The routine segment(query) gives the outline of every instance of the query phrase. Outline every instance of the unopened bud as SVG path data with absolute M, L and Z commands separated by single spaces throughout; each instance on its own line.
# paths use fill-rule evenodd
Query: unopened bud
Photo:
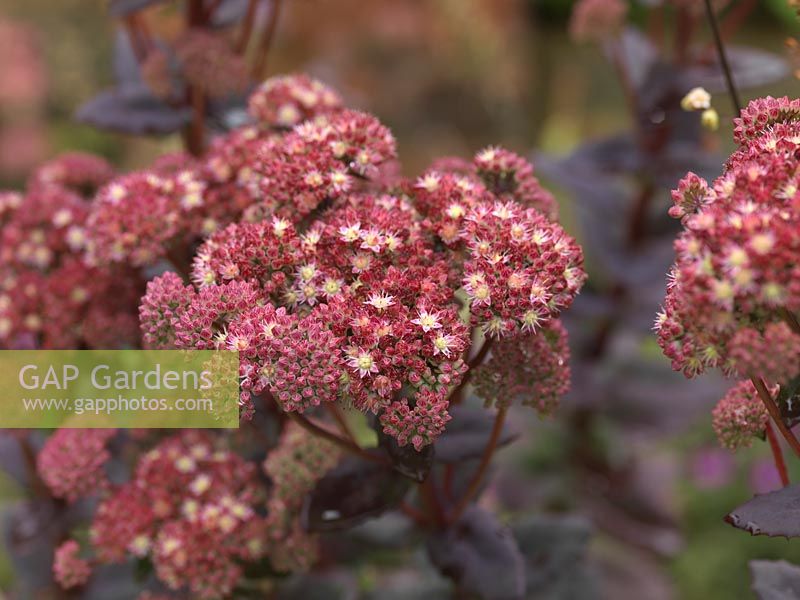
M 704 110 L 701 116 L 701 122 L 702 126 L 710 131 L 716 131 L 719 126 L 719 116 L 716 110 L 712 108 L 707 108 L 709 109 Z

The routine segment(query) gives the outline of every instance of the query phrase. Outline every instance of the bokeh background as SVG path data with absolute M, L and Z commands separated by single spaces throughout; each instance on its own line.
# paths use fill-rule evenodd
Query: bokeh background
M 711 600 L 749 597 L 748 561 L 753 558 L 780 558 L 800 562 L 800 545 L 785 540 L 753 538 L 724 524 L 722 516 L 754 494 L 780 487 L 765 443 L 734 456 L 716 446 L 708 412 L 726 384 L 710 376 L 693 383 L 672 372 L 646 328 L 657 312 L 670 259 L 669 228 L 657 243 L 638 245 L 621 255 L 619 269 L 644 272 L 622 285 L 598 257 L 593 233 L 626 222 L 640 174 L 615 172 L 613 185 L 606 174 L 571 171 L 604 200 L 571 185 L 569 157 L 585 144 L 632 130 L 631 118 L 613 68 L 599 46 L 576 44 L 567 33 L 572 0 L 286 0 L 269 63 L 269 74 L 305 70 L 341 90 L 349 104 L 373 112 L 395 132 L 406 174 L 414 176 L 440 155 L 469 156 L 487 144 L 500 144 L 534 159 L 539 175 L 557 193 L 565 225 L 585 246 L 592 280 L 570 323 L 574 360 L 574 388 L 554 420 L 543 422 L 521 410 L 513 421 L 522 439 L 499 454 L 501 464 L 487 499 L 506 515 L 525 515 L 532 531 L 529 547 L 551 543 L 558 546 L 542 584 L 546 597 L 678 598 Z M 64 150 L 84 150 L 104 155 L 123 169 L 147 165 L 156 155 L 179 148 L 179 138 L 143 139 L 100 132 L 72 120 L 76 107 L 112 83 L 114 27 L 102 0 L 0 0 L 0 188 L 21 186 L 32 167 Z M 784 40 L 798 31 L 797 19 L 784 0 L 761 0 L 754 7 L 734 42 L 785 57 Z M 732 109 L 723 93 L 713 98 L 722 120 L 719 132 L 701 134 L 705 168 L 713 176 L 730 141 Z M 766 94 L 798 96 L 800 85 L 788 69 L 786 75 L 745 91 L 747 99 Z M 657 228 L 668 206 L 669 180 L 676 184 L 681 173 L 655 179 L 656 190 L 647 208 Z M 415 557 L 408 557 L 406 568 L 392 569 L 392 580 L 401 591 L 430 576 Z M 360 584 L 378 589 L 383 565 L 352 565 Z M 7 546 L 0 558 L 0 589 L 9 589 L 16 574 Z M 4 506 L 25 495 L 12 478 L 0 476 Z M 166 36 L 180 21 L 165 8 L 157 21 Z M 644 27 L 649 6 L 632 4 L 629 20 Z

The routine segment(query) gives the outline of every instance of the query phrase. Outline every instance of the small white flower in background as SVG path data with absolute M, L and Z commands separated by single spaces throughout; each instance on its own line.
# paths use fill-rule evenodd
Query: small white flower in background
M 708 110 L 711 106 L 711 96 L 703 87 L 695 87 L 688 92 L 681 101 L 681 106 L 683 110 L 688 111 Z

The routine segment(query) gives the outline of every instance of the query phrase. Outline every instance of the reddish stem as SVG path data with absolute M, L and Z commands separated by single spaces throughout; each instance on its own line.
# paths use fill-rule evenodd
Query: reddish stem
M 779 316 L 787 323 L 794 333 L 800 334 L 800 323 L 797 319 L 795 315 L 790 311 L 784 307 L 779 309 L 778 312 Z
M 400 503 L 399 508 L 403 513 L 415 522 L 418 526 L 424 526 L 428 523 L 428 519 L 426 515 L 411 505 L 404 501 Z
M 269 49 L 274 38 L 281 9 L 282 4 L 282 0 L 272 0 L 271 5 L 271 9 L 268 22 L 265 26 L 260 39 L 255 64 L 253 70 L 253 75 L 255 80 L 260 82 L 264 78 L 266 71 L 266 62 Z
M 443 491 L 447 499 L 453 500 L 453 486 L 455 474 L 455 467 L 451 464 L 447 464 L 444 469 Z
M 635 249 L 647 238 L 647 222 L 648 210 L 656 190 L 656 188 L 652 181 L 647 180 L 643 185 L 635 201 L 628 224 L 628 244 L 630 248 Z
M 786 466 L 784 459 L 783 452 L 778 439 L 774 432 L 773 428 L 769 422 L 766 423 L 766 436 L 772 451 L 775 467 L 779 474 L 782 484 L 784 487 L 788 486 L 790 482 Z
M 751 380 L 767 410 L 782 436 L 787 442 L 797 456 L 800 457 L 800 443 L 791 430 L 786 425 L 780 412 L 780 409 L 774 401 L 763 380 L 759 377 L 751 377 Z
M 186 148 L 188 152 L 194 156 L 202 156 L 205 146 L 205 126 L 206 98 L 203 90 L 199 87 L 194 85 L 190 85 L 187 92 L 192 110 L 192 121 L 189 127 L 186 138 Z
M 186 7 L 187 11 L 186 15 L 189 27 L 199 26 L 204 23 L 205 13 L 203 5 L 203 0 L 188 0 Z
M 245 15 L 242 22 L 242 28 L 238 39 L 234 48 L 235 52 L 240 55 L 244 53 L 247 47 L 253 28 L 258 0 L 249 0 Z
M 19 446 L 23 457 L 29 482 L 33 491 L 36 496 L 47 496 L 49 492 L 39 476 L 37 467 L 36 452 L 28 437 L 19 436 L 18 439 Z
M 432 481 L 433 478 L 429 476 L 426 480 L 418 485 L 418 492 L 428 511 L 435 523 L 440 526 L 447 522 L 444 511 L 435 488 Z
M 677 22 L 675 28 L 675 51 L 676 53 L 675 60 L 678 65 L 683 65 L 687 63 L 688 56 L 688 52 L 692 35 L 696 26 L 695 19 L 690 8 L 683 6 L 679 6 L 677 14 Z
M 369 453 L 356 444 L 335 434 L 311 421 L 303 416 L 293 412 L 286 412 L 288 417 L 302 427 L 311 433 L 326 440 L 351 453 L 365 460 L 387 465 L 388 461 L 379 455 Z
M 466 491 L 450 516 L 448 520 L 451 524 L 457 522 L 467 507 L 479 490 L 500 438 L 507 413 L 507 407 L 502 407 L 497 412 L 490 438 L 487 443 L 482 456 L 481 461 L 468 486 Z
M 136 15 L 130 15 L 125 18 L 124 23 L 137 63 L 141 65 L 146 58 L 148 51 L 137 24 Z

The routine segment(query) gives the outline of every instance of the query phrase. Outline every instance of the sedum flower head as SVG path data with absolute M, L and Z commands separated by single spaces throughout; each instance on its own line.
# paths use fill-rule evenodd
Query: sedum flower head
M 341 108 L 342 100 L 337 92 L 323 83 L 304 75 L 289 75 L 270 78 L 263 82 L 250 97 L 248 106 L 250 115 L 266 127 L 289 128 L 314 117 L 335 112 Z
M 569 391 L 570 383 L 569 354 L 566 331 L 559 320 L 553 320 L 536 333 L 501 340 L 492 346 L 490 359 L 475 370 L 474 379 L 477 394 L 489 404 L 507 407 L 517 400 L 524 405 L 532 406 L 540 415 L 552 415 L 561 397 Z
M 80 548 L 78 544 L 75 540 L 68 540 L 60 545 L 55 552 L 53 567 L 53 574 L 57 583 L 65 590 L 81 586 L 87 582 L 91 574 L 91 568 L 88 562 L 79 556 Z
M 712 411 L 712 424 L 721 445 L 731 450 L 750 446 L 754 437 L 763 437 L 769 418 L 766 408 L 760 399 L 751 381 L 746 380 L 738 383 L 728 391 Z
M 676 368 L 690 377 L 714 366 L 746 378 L 757 374 L 771 383 L 781 383 L 796 376 L 800 347 L 800 336 L 793 331 L 792 315 L 800 311 L 800 289 L 798 283 L 800 208 L 797 183 L 797 150 L 800 146 L 800 124 L 796 100 L 766 98 L 752 101 L 737 120 L 736 138 L 740 145 L 727 162 L 723 174 L 710 184 L 690 172 L 673 193 L 675 204 L 669 214 L 681 218 L 684 230 L 676 242 L 676 260 L 671 271 L 664 307 L 656 322 L 659 343 Z

